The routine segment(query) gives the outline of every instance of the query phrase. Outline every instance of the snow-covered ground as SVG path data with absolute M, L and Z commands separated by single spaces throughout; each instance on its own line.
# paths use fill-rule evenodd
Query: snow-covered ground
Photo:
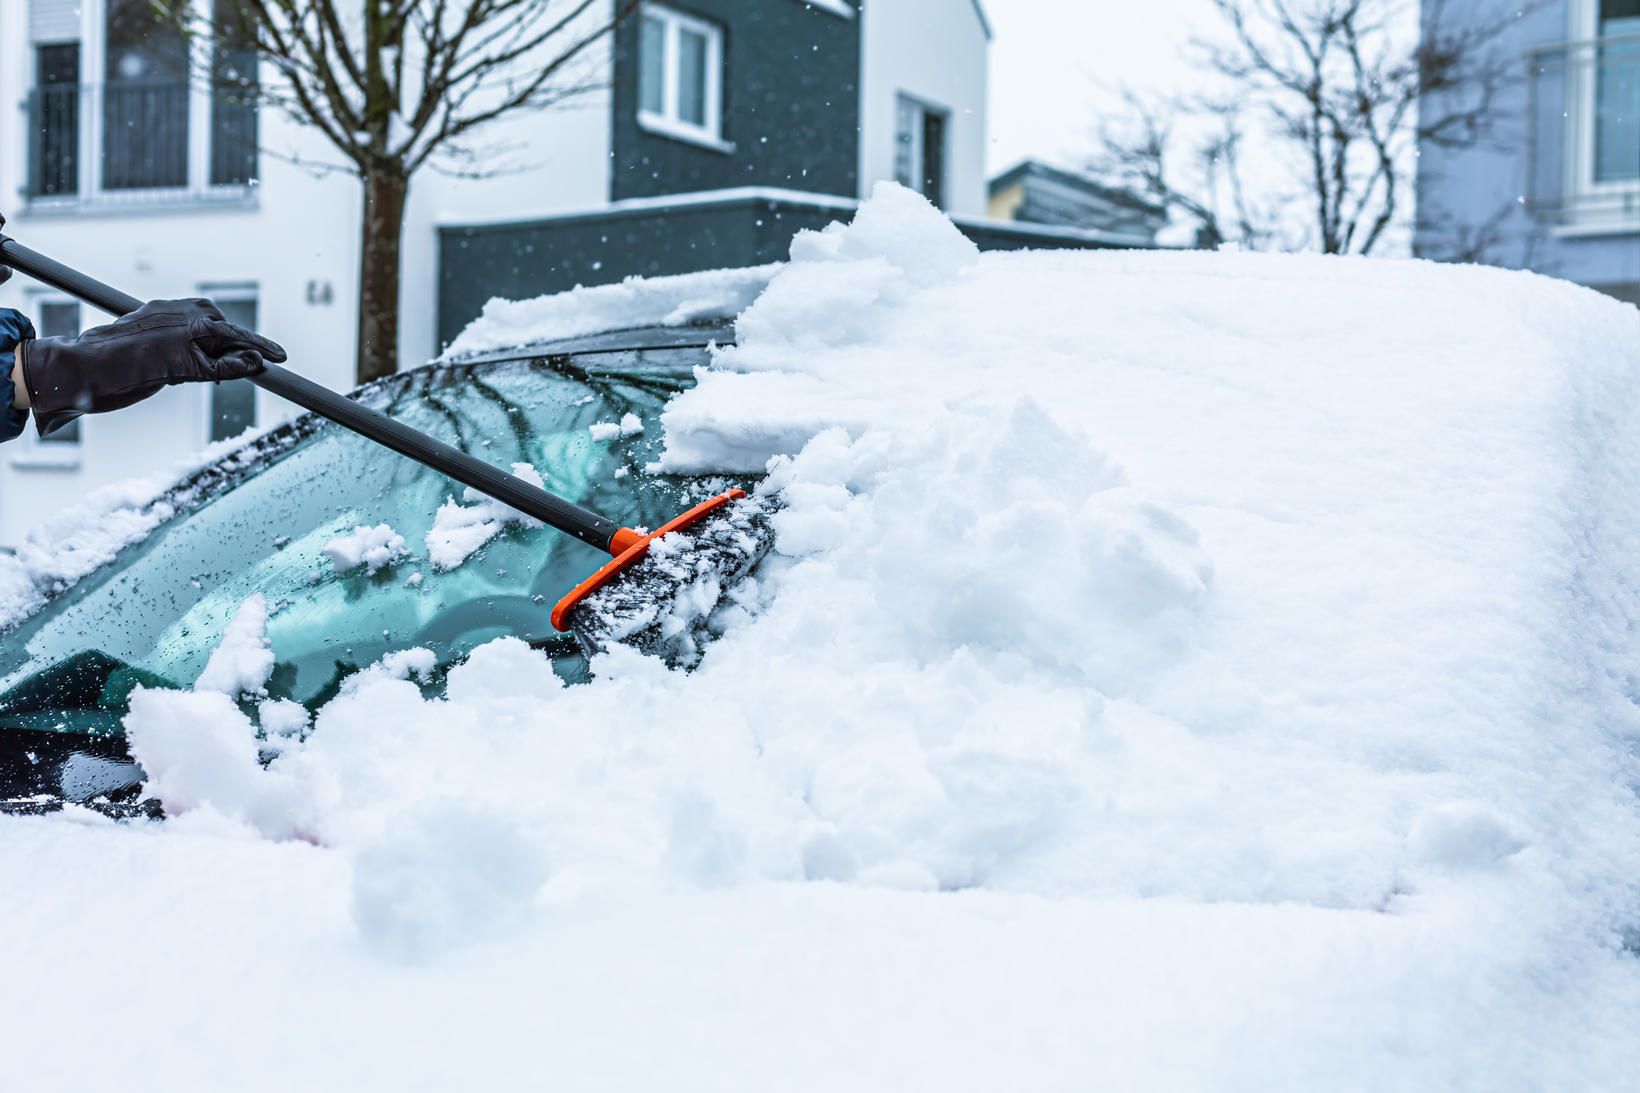
M 251 726 L 222 689 L 256 693 L 269 663 L 253 599 L 196 691 L 138 693 L 127 728 L 176 820 L 123 826 L 84 814 L 0 821 L 0 1032 L 17 1089 L 422 1089 L 500 1085 L 569 1089 L 1622 1089 L 1640 1065 L 1640 822 L 1634 619 L 1640 616 L 1640 314 L 1588 291 L 1531 275 L 1400 262 L 1168 253 L 978 254 L 920 197 L 885 186 L 848 227 L 807 235 L 739 321 L 740 342 L 666 411 L 664 470 L 773 473 L 780 554 L 694 674 L 621 653 L 599 659 L 593 683 L 566 689 L 522 642 L 492 642 L 449 675 L 447 699 L 426 700 L 411 679 L 430 659 L 408 650 L 357 678 L 308 725 L 276 709 L 278 759 L 261 769 Z

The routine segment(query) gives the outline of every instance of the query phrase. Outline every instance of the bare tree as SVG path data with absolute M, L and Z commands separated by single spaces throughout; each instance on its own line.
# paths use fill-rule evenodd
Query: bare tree
M 1192 43 L 1215 85 L 1203 94 L 1147 101 L 1128 93 L 1126 114 L 1104 127 L 1093 169 L 1145 193 L 1196 224 L 1202 244 L 1233 241 L 1247 247 L 1297 246 L 1329 253 L 1370 254 L 1408 217 L 1414 156 L 1419 142 L 1458 148 L 1494 138 L 1498 129 L 1497 99 L 1520 76 L 1518 63 L 1499 41 L 1523 10 L 1494 22 L 1449 28 L 1442 16 L 1443 0 L 1426 1 L 1421 35 L 1417 31 L 1417 8 L 1399 0 L 1212 0 L 1225 25 L 1223 34 Z M 1261 163 L 1249 168 L 1248 151 L 1257 150 Z
M 604 84 L 602 75 L 588 70 L 589 50 L 637 6 L 638 0 L 218 0 L 215 18 L 196 18 L 186 0 L 153 0 L 165 16 L 182 23 L 213 60 L 208 69 L 215 93 L 268 104 L 323 135 L 362 183 L 357 377 L 362 382 L 392 374 L 397 364 L 402 229 L 411 179 L 429 163 L 475 178 L 492 172 L 479 139 L 489 124 L 508 115 L 557 107 Z M 264 65 L 276 76 L 269 82 L 259 78 Z

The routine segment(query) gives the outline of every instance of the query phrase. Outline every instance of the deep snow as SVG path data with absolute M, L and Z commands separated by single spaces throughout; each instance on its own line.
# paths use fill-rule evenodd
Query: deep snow
M 738 323 L 740 341 L 666 411 L 662 471 L 771 472 L 780 550 L 692 675 L 625 652 L 599 658 L 593 683 L 565 688 L 536 651 L 503 638 L 449 673 L 447 699 L 426 699 L 414 682 L 431 658 L 408 650 L 358 677 L 308 725 L 283 709 L 270 747 L 224 692 L 255 694 L 263 667 L 255 601 L 236 619 L 215 688 L 138 692 L 126 727 L 174 821 L 118 827 L 85 814 L 0 821 L 0 963 L 30 989 L 5 992 L 0 1027 L 27 1047 L 12 1067 L 20 1088 L 108 1088 L 133 1075 L 163 1076 L 166 1088 L 430 1088 L 482 1080 L 570 1088 L 1623 1088 L 1640 1064 L 1640 844 L 1632 559 L 1640 553 L 1640 314 L 1588 291 L 1531 275 L 1403 262 L 1197 254 L 980 254 L 910 192 L 884 186 L 849 226 L 807 236 Z M 87 982 L 146 985 L 89 1001 Z

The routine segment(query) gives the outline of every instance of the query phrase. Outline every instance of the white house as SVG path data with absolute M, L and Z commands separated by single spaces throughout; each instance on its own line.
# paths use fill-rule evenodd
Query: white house
M 606 88 L 561 111 L 515 115 L 489 132 L 509 170 L 478 181 L 423 171 L 413 183 L 404 240 L 400 360 L 414 366 L 436 354 L 440 225 L 554 218 L 749 186 L 845 197 L 862 196 L 878 179 L 899 178 L 957 214 L 983 216 L 988 26 L 977 0 L 672 0 L 648 4 L 588 61 L 610 77 Z M 0 132 L 0 205 L 12 236 L 141 298 L 211 295 L 234 320 L 254 326 L 287 346 L 293 368 L 335 389 L 353 387 L 360 187 L 322 137 L 272 109 L 214 97 L 206 81 L 186 78 L 186 49 L 153 22 L 147 0 L 6 0 L 0 7 Z M 99 485 L 170 466 L 208 442 L 289 415 L 292 407 L 247 385 L 173 389 L 122 414 L 85 418 L 70 435 L 45 442 L 31 436 L 0 449 L 0 547 L 15 544 L 32 524 Z M 29 313 L 45 334 L 71 333 L 101 318 L 19 276 L 0 290 L 0 303 Z M 622 262 L 595 265 L 619 277 Z

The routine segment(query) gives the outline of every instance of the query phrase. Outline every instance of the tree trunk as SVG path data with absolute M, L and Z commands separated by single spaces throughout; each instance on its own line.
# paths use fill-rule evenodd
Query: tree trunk
M 360 384 L 391 375 L 397 370 L 402 233 L 409 179 L 400 173 L 378 172 L 364 175 L 357 359 L 357 380 Z

